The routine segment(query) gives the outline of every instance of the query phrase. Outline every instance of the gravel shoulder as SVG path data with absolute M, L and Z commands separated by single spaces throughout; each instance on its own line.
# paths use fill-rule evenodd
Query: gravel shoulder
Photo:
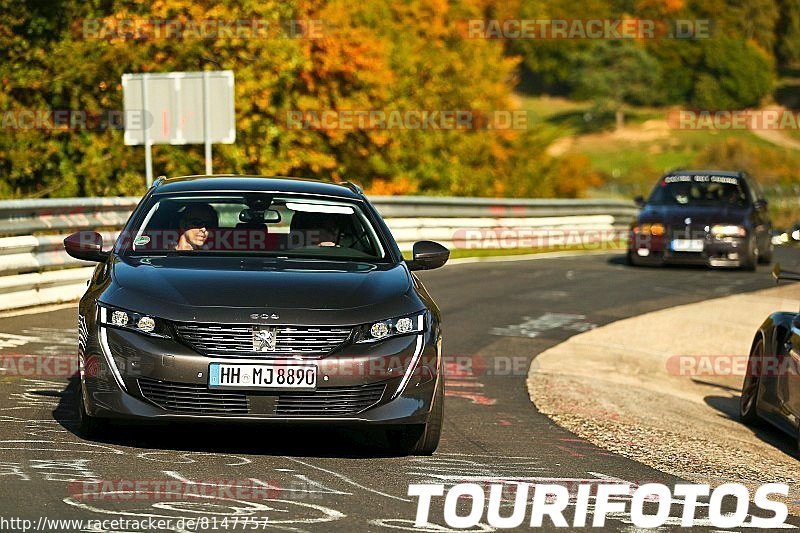
M 531 366 L 527 384 L 530 397 L 538 409 L 560 425 L 599 446 L 665 472 L 696 483 L 707 483 L 713 486 L 728 482 L 740 482 L 752 487 L 768 482 L 784 482 L 790 485 L 790 513 L 800 515 L 800 461 L 793 455 L 794 445 L 791 438 L 769 428 L 753 430 L 737 421 L 739 393 L 743 375 L 722 365 L 715 370 L 702 363 L 746 360 L 755 330 L 772 311 L 796 311 L 800 305 L 800 285 L 787 285 L 756 292 L 725 297 L 671 308 L 623 320 L 583 333 L 539 354 Z M 700 362 L 681 373 L 677 356 L 692 356 L 687 360 Z M 696 356 L 726 356 L 700 358 Z

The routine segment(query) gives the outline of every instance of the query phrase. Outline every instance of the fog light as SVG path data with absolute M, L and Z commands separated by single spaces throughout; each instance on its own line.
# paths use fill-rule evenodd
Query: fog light
M 649 256 L 650 252 L 650 250 L 646 248 L 641 248 L 637 250 L 637 254 L 640 256 L 644 257 Z
M 152 332 L 155 328 L 155 322 L 153 318 L 147 316 L 143 316 L 145 317 L 140 318 L 137 324 L 137 328 L 145 332 Z
M 732 252 L 728 253 L 728 259 L 731 260 L 738 260 L 739 258 L 739 254 L 736 252 Z
M 409 332 L 413 330 L 413 323 L 411 318 L 405 317 L 407 318 L 402 318 L 397 321 L 395 326 L 398 333 L 405 333 Z
M 379 322 L 372 325 L 370 329 L 370 332 L 373 338 L 382 338 L 388 335 L 389 332 L 389 328 L 386 322 Z
M 127 326 L 129 319 L 127 313 L 120 311 L 113 311 L 111 319 L 111 323 L 116 326 Z

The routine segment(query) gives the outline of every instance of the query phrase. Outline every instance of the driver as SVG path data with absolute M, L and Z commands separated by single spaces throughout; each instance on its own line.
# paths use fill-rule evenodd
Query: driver
M 218 227 L 218 215 L 214 208 L 208 204 L 191 204 L 184 210 L 179 222 L 179 230 L 181 234 L 175 249 L 181 251 L 185 251 L 196 250 L 206 245 L 209 237 L 209 230 L 214 229 Z

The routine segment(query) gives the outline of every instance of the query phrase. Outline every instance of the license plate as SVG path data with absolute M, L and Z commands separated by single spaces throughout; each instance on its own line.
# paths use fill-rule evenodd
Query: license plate
M 237 364 L 211 363 L 209 367 L 209 388 L 217 388 L 291 390 L 312 390 L 316 388 L 317 378 L 317 366 L 310 365 L 283 364 L 279 365 L 255 364 Z
M 704 248 L 704 241 L 701 239 L 673 239 L 672 242 L 672 250 L 679 252 L 702 252 Z

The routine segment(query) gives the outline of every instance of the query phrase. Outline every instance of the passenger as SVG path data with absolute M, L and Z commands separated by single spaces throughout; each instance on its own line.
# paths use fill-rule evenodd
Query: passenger
M 210 231 L 218 227 L 218 215 L 214 208 L 208 204 L 190 204 L 181 216 L 179 223 L 179 230 L 181 234 L 175 249 L 181 251 L 187 251 L 200 249 L 207 244 Z
M 319 227 L 308 232 L 308 244 L 313 246 L 314 245 L 321 247 L 335 247 L 338 239 L 339 228 L 335 220 L 331 217 L 325 219 L 323 223 Z

